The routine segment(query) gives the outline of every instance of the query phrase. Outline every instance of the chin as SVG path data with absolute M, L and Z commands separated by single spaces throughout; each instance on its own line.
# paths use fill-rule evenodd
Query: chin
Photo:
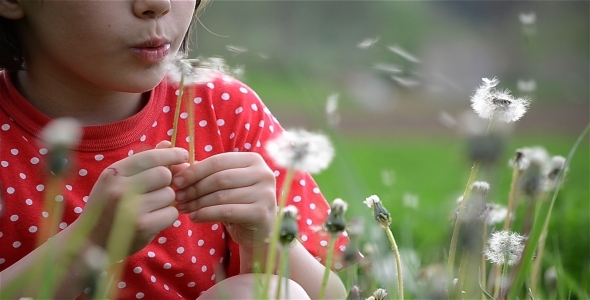
M 149 91 L 156 87 L 165 77 L 165 73 L 163 72 L 160 74 L 145 74 L 139 75 L 129 79 L 118 82 L 118 89 L 120 92 L 133 93 L 141 93 Z M 121 85 L 121 82 L 124 82 L 124 85 Z

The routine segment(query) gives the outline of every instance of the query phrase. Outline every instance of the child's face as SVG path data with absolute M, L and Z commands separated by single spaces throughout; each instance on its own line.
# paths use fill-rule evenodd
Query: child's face
M 25 54 L 26 68 L 32 72 L 53 74 L 58 78 L 76 83 L 80 87 L 85 86 L 101 90 L 135 93 L 147 91 L 159 83 L 165 74 L 165 59 L 174 56 L 179 48 L 192 19 L 196 0 L 77 0 L 73 1 L 61 0 L 21 1 L 25 16 L 17 22 L 17 28 Z

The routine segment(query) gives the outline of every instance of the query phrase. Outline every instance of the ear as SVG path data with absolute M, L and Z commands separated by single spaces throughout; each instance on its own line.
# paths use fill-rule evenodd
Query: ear
M 25 14 L 24 15 L 24 11 L 22 8 L 19 0 L 0 0 L 0 17 L 2 17 L 11 20 L 15 20 L 23 18 Z

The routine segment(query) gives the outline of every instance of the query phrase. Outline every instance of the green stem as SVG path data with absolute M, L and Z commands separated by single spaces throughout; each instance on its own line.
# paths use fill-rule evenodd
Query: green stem
M 397 273 L 398 287 L 398 299 L 402 300 L 404 299 L 403 282 L 402 268 L 401 259 L 398 247 L 394 237 L 389 227 L 384 228 L 391 245 L 391 248 L 394 254 L 396 262 Z
M 283 246 L 280 253 L 279 264 L 279 280 L 275 296 L 276 299 L 281 299 L 281 294 L 282 284 L 285 279 L 285 287 L 286 292 L 285 295 L 289 296 L 288 285 L 288 281 L 286 280 L 289 276 L 288 275 L 288 266 L 289 262 L 288 260 L 289 256 L 288 251 L 289 253 L 289 245 L 283 245 Z
M 481 262 L 480 271 L 481 281 L 480 285 L 485 288 L 487 280 L 486 261 L 485 256 L 482 252 L 481 258 Z M 486 223 L 484 219 L 483 229 L 482 242 L 482 250 L 486 250 L 487 234 L 487 221 Z M 482 300 L 486 300 L 487 299 L 485 294 L 483 292 L 482 294 Z
M 285 207 L 286 201 L 288 196 L 294 173 L 293 169 L 289 167 L 285 176 L 280 196 L 278 203 L 278 214 L 273 229 L 270 241 L 269 249 L 266 261 L 265 268 L 265 280 L 263 288 L 263 299 L 268 299 L 268 295 L 270 286 L 271 275 L 274 273 L 276 261 L 276 251 L 278 244 L 279 237 L 281 224 L 283 219 L 283 215 L 279 212 Z
M 171 139 L 171 147 L 175 147 L 177 138 L 178 128 L 178 127 L 181 105 L 184 92 L 184 74 L 182 74 L 181 77 L 178 90 L 178 94 L 176 103 L 174 119 L 173 126 L 173 133 Z
M 333 257 L 335 240 L 336 240 L 336 237 L 331 235 L 329 242 L 327 247 L 328 251 L 326 259 L 325 267 L 318 299 L 322 300 L 324 299 L 328 281 L 330 273 Z

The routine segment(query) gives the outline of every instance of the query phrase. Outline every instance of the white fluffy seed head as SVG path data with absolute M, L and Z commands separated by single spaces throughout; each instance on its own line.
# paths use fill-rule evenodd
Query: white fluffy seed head
M 484 253 L 487 259 L 494 264 L 499 265 L 507 264 L 511 266 L 516 264 L 520 261 L 527 237 L 521 235 L 517 233 L 506 230 L 507 231 L 497 231 L 492 234 L 488 241 L 487 247 Z
M 381 202 L 379 196 L 375 195 L 372 195 L 367 198 L 366 199 L 364 202 L 369 208 L 374 208 L 376 203 L 380 203 Z
M 66 148 L 70 148 L 74 146 L 78 143 L 82 136 L 82 128 L 80 123 L 76 119 L 72 118 L 60 118 L 51 121 L 44 127 L 40 137 L 48 144 L 48 147 L 52 148 L 61 147 Z
M 495 88 L 500 81 L 495 77 L 491 79 L 483 78 L 483 83 L 479 86 L 471 97 L 471 105 L 475 112 L 483 119 L 491 119 L 492 117 L 500 121 L 508 123 L 519 120 L 525 113 L 530 103 L 530 99 L 526 98 L 516 98 L 511 95 L 509 90 L 499 90 Z
M 278 166 L 311 173 L 318 173 L 328 167 L 334 155 L 334 150 L 330 142 L 327 137 L 321 134 L 308 132 L 303 130 L 292 130 L 283 132 L 283 134 L 269 141 L 265 145 L 265 149 L 267 153 Z

